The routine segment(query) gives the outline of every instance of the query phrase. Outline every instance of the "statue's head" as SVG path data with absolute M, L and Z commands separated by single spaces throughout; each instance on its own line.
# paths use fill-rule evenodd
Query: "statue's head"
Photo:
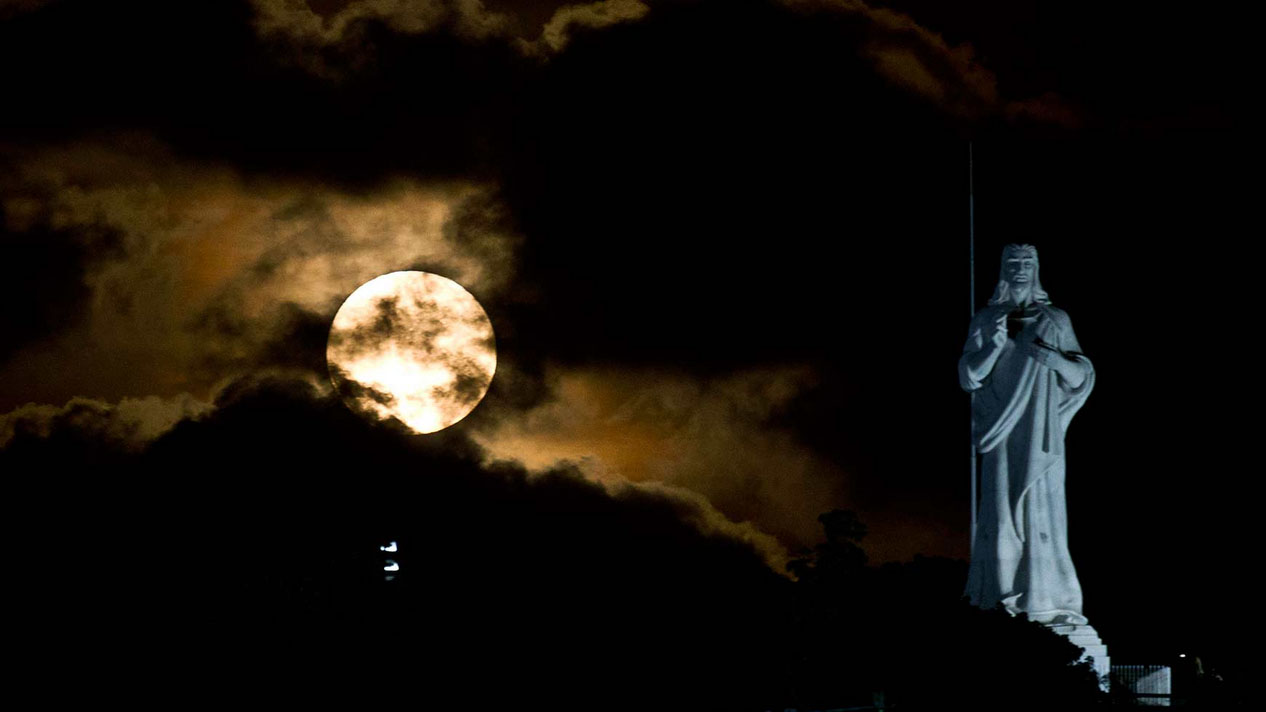
M 1032 302 L 1041 303 L 1049 303 L 1049 296 L 1040 284 L 1038 255 L 1035 246 L 1024 244 L 1009 244 L 1003 249 L 999 281 L 994 294 L 989 301 L 990 306 L 1014 300 L 1021 292 L 1030 291 Z

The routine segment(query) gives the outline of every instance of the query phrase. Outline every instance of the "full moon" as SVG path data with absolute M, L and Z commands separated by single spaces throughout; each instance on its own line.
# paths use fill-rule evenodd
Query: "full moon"
M 351 409 L 385 419 L 394 417 L 417 433 L 432 433 L 451 426 L 469 414 L 488 391 L 496 366 L 495 336 L 488 315 L 474 297 L 456 282 L 429 272 L 400 271 L 379 276 L 356 289 L 339 308 L 331 327 L 327 348 L 327 359 L 331 380 Z

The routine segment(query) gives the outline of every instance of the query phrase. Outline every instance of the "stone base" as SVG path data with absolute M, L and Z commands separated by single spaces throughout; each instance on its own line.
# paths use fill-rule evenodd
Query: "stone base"
M 1051 630 L 1064 636 L 1083 649 L 1084 653 L 1081 660 L 1091 659 L 1095 670 L 1100 679 L 1101 688 L 1107 692 L 1110 669 L 1110 660 L 1107 647 L 1100 638 L 1094 628 L 1089 625 L 1057 624 L 1048 626 Z

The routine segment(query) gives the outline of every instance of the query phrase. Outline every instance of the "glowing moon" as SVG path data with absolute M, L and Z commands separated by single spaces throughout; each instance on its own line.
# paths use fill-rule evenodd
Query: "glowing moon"
M 403 271 L 379 276 L 356 289 L 339 308 L 332 325 L 327 346 L 327 361 L 333 383 L 351 409 L 384 418 L 394 417 L 418 433 L 432 433 L 459 422 L 482 400 L 490 385 L 496 366 L 495 336 L 488 315 L 469 292 L 452 280 L 427 272 Z

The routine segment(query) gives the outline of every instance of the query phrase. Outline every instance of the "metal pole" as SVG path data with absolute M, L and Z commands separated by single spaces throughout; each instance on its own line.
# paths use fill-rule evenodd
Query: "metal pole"
M 972 142 L 969 140 L 969 289 L 970 293 L 969 314 L 969 320 L 974 317 L 975 304 L 974 235 L 974 159 Z M 977 461 L 971 415 L 969 411 L 970 483 L 971 512 L 969 554 L 974 556 L 974 548 L 977 526 Z M 970 400 L 974 402 L 974 393 L 970 395 Z

